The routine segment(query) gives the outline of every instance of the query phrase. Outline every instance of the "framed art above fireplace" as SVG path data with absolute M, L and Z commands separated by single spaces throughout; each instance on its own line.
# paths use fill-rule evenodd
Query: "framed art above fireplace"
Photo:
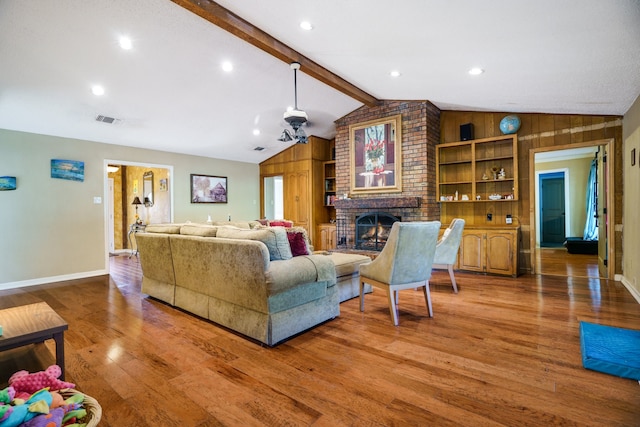
M 401 115 L 397 115 L 356 124 L 349 126 L 350 144 L 350 172 L 351 190 L 353 194 L 361 193 L 402 192 L 401 147 L 402 143 L 401 120 Z

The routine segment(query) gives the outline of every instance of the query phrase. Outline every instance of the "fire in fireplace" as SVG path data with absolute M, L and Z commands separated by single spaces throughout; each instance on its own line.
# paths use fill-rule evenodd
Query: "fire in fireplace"
M 380 251 L 384 246 L 390 233 L 393 222 L 400 221 L 400 218 L 383 212 L 370 212 L 357 217 L 355 221 L 355 248 L 359 249 Z

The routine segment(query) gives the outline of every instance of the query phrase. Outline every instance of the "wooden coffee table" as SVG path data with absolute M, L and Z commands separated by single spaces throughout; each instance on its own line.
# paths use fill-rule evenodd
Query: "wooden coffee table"
M 64 360 L 64 331 L 68 329 L 68 324 L 45 302 L 14 307 L 0 310 L 0 324 L 3 330 L 3 334 L 0 338 L 0 352 L 29 344 L 40 343 L 52 338 L 56 345 L 56 363 L 62 370 L 61 380 L 64 380 L 65 371 Z

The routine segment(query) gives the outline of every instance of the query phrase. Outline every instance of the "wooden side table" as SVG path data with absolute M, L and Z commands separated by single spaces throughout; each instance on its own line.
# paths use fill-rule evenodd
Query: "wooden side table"
M 65 371 L 64 348 L 64 331 L 68 329 L 68 324 L 45 302 L 14 307 L 0 310 L 0 323 L 3 329 L 3 334 L 0 338 L 0 351 L 8 350 L 30 344 L 40 343 L 52 338 L 56 345 L 56 364 L 61 367 L 62 373 L 60 379 L 64 381 Z

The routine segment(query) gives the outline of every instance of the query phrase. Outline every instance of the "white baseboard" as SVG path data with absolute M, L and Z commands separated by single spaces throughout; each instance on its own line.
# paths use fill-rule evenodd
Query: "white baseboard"
M 27 280 L 14 282 L 0 283 L 0 290 L 19 288 L 44 284 L 86 278 L 110 274 L 107 270 L 96 270 L 94 271 L 84 272 L 50 277 L 46 277 Z
M 625 277 L 621 275 L 620 280 L 627 289 L 636 300 L 640 305 L 640 291 L 634 288 L 631 283 Z M 615 280 L 618 280 L 617 276 Z

